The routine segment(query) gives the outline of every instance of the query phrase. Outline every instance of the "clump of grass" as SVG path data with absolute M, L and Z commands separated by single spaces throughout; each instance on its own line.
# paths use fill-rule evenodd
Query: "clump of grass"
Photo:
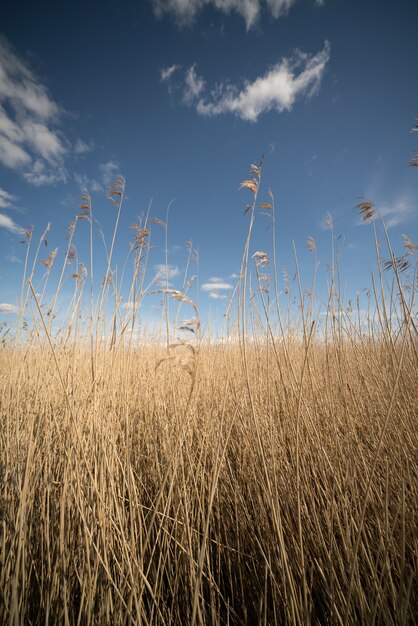
M 387 236 L 388 262 L 382 262 L 376 223 L 380 214 L 371 201 L 362 199 L 358 207 L 364 220 L 373 222 L 377 261 L 366 316 L 342 295 L 332 219 L 328 219 L 332 246 L 329 291 L 320 316 L 316 301 L 317 245 L 311 236 L 306 243 L 315 260 L 313 280 L 305 294 L 295 253 L 295 280 L 285 274 L 286 303 L 279 297 L 273 194 L 261 207 L 273 224 L 272 252 L 250 252 L 262 172 L 262 161 L 241 185 L 251 193 L 248 231 L 234 300 L 228 303 L 228 333 L 220 342 L 203 333 L 197 301 L 190 293 L 194 280 L 187 274 L 195 256 L 191 241 L 187 245 L 188 261 L 181 292 L 168 286 L 168 258 L 164 285 L 145 280 L 153 225 L 163 226 L 167 251 L 167 221 L 146 217 L 132 228 L 135 237 L 130 249 L 132 275 L 124 312 L 120 308 L 121 283 L 112 264 L 126 181 L 119 179 L 109 194 L 116 213 L 104 280 L 94 304 L 92 206 L 86 191 L 70 233 L 56 289 L 49 302 L 44 301 L 56 258 L 55 251 L 42 262 L 46 270 L 42 293 L 34 288 L 39 249 L 49 229 L 42 235 L 28 276 L 32 230 L 25 236 L 28 247 L 15 340 L 5 339 L 0 354 L 0 523 L 0 621 L 12 624 L 412 624 L 418 611 L 416 522 L 417 508 L 417 331 L 414 319 L 415 275 L 409 279 L 402 258 L 412 267 L 417 247 L 408 236 L 404 237 L 405 254 L 396 258 Z M 149 292 L 162 294 L 166 307 L 161 333 L 155 340 L 138 332 L 141 305 Z M 84 266 L 78 259 L 73 238 L 78 220 L 90 222 L 90 261 Z M 69 271 L 74 281 L 74 297 L 58 328 L 53 321 L 62 285 Z M 89 310 L 82 325 L 82 289 L 90 273 Z M 298 298 L 298 318 L 292 314 L 293 282 Z M 168 311 L 169 298 L 178 306 L 172 325 Z M 383 269 L 392 273 L 392 283 L 385 283 Z

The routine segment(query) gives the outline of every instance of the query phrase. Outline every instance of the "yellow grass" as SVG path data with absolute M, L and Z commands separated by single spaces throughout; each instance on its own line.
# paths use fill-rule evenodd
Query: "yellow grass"
M 135 337 L 131 311 L 123 321 L 115 316 L 110 337 L 100 334 L 111 270 L 111 254 L 97 310 L 92 303 L 81 333 L 70 314 L 65 329 L 54 330 L 26 276 L 21 302 L 30 301 L 33 321 L 25 336 L 20 320 L 16 339 L 5 341 L 0 353 L 0 623 L 9 624 L 413 624 L 418 608 L 417 573 L 417 339 L 413 313 L 415 284 L 407 290 L 390 248 L 391 270 L 399 296 L 375 291 L 375 306 L 366 327 L 334 308 L 338 268 L 333 265 L 326 324 L 321 328 L 303 294 L 299 331 L 292 336 L 274 302 L 274 270 L 265 256 L 255 256 L 255 283 L 267 285 L 260 273 L 269 269 L 271 286 L 259 291 L 257 307 L 248 297 L 249 247 L 261 169 L 246 187 L 255 196 L 237 295 L 236 341 L 216 342 L 202 336 L 190 295 L 162 290 L 175 304 L 192 310 L 187 343 L 170 348 Z M 112 193 L 120 210 L 124 188 L 121 183 Z M 147 254 L 143 232 L 137 254 Z M 132 278 L 141 298 L 140 272 Z M 90 203 L 84 200 L 89 221 Z M 379 265 L 376 281 L 383 280 Z

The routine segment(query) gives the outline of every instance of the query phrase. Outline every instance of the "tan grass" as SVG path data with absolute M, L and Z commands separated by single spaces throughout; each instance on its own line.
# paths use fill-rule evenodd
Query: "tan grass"
M 144 279 L 152 219 L 134 227 L 131 308 L 122 319 L 116 296 L 114 317 L 105 321 L 110 285 L 116 289 L 112 259 L 125 185 L 121 178 L 111 191 L 111 203 L 116 206 L 116 223 L 97 310 L 92 297 L 84 335 L 77 324 L 86 266 L 62 268 L 51 308 L 55 307 L 65 271 L 76 275 L 75 295 L 65 328 L 55 329 L 33 287 L 33 270 L 24 281 L 21 302 L 31 306 L 33 323 L 26 331 L 20 315 L 14 341 L 5 338 L 0 353 L 0 622 L 6 624 L 413 624 L 418 609 L 417 550 L 417 335 L 414 320 L 415 277 L 409 282 L 388 242 L 393 285 L 387 293 L 381 259 L 371 293 L 375 303 L 364 320 L 342 301 L 333 246 L 330 289 L 322 325 L 314 307 L 316 267 L 307 306 L 299 272 L 294 282 L 299 296 L 299 327 L 278 301 L 276 250 L 248 255 L 261 177 L 261 165 L 251 167 L 256 178 L 241 183 L 254 195 L 237 294 L 237 322 L 222 342 L 203 334 L 196 299 L 188 292 L 193 282 L 186 274 L 182 290 L 157 289 L 193 314 L 155 342 L 136 335 L 136 314 L 146 289 Z M 358 205 L 366 222 L 375 216 L 374 206 L 366 200 Z M 93 221 L 90 196 L 82 198 L 83 219 Z M 408 263 L 414 263 L 416 245 L 406 236 Z M 264 206 L 275 224 L 273 195 Z M 291 279 L 286 271 L 286 297 L 291 303 Z M 307 247 L 317 255 L 317 244 L 309 236 Z M 170 343 L 168 335 L 177 333 L 184 339 Z M 328 223 L 334 247 L 332 218 Z

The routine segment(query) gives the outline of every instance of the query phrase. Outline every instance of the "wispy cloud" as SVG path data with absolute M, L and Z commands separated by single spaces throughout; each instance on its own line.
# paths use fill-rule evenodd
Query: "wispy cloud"
M 208 279 L 208 282 L 202 285 L 201 288 L 203 291 L 208 292 L 208 297 L 212 299 L 221 300 L 227 299 L 226 295 L 222 293 L 225 290 L 232 290 L 232 285 L 225 280 L 225 279 L 221 277 L 213 276 Z
M 2 188 L 0 186 L 0 208 L 11 208 L 13 204 L 16 200 L 17 198 Z
M 274 18 L 278 18 L 286 14 L 289 10 L 298 0 L 153 0 L 154 12 L 158 18 L 166 14 L 170 14 L 174 16 L 179 25 L 191 25 L 199 13 L 206 7 L 210 5 L 225 14 L 236 13 L 244 19 L 246 24 L 247 30 L 254 26 L 263 10 L 267 10 Z M 318 6 L 323 5 L 325 0 L 315 0 L 315 4 Z
M 209 292 L 217 290 L 227 290 L 231 289 L 231 284 L 224 282 L 209 282 L 204 284 L 201 286 L 201 290 Z
M 98 176 L 93 178 L 90 177 L 85 174 L 76 173 L 72 174 L 75 181 L 82 191 L 86 189 L 91 193 L 104 193 L 108 187 L 112 184 L 120 172 L 120 166 L 118 162 L 113 160 L 106 161 L 98 166 Z
M 205 89 L 206 85 L 205 81 L 197 75 L 196 68 L 196 64 L 187 69 L 185 74 L 185 78 L 184 101 L 188 104 L 192 104 L 202 93 Z
M 45 162 L 40 159 L 37 159 L 31 163 L 31 168 L 24 172 L 23 175 L 27 182 L 35 186 L 52 185 L 58 182 L 65 182 L 67 179 L 67 174 L 64 167 L 52 168 L 47 166 Z
M 401 196 L 392 203 L 390 204 L 384 204 L 380 207 L 380 211 L 385 221 L 387 228 L 394 227 L 411 221 L 416 215 L 416 205 L 407 197 Z
M 277 18 L 287 13 L 293 4 L 295 4 L 297 0 L 265 0 L 274 18 L 278 19 Z
M 160 72 L 161 82 L 165 82 L 169 80 L 177 70 L 179 70 L 181 66 L 176 64 L 172 64 L 174 65 L 161 69 Z
M 194 107 L 199 114 L 206 116 L 214 116 L 227 113 L 232 113 L 244 120 L 256 122 L 259 116 L 270 111 L 274 110 L 280 113 L 286 110 L 290 111 L 297 100 L 303 97 L 307 99 L 315 95 L 319 90 L 330 56 L 330 42 L 325 42 L 323 49 L 313 56 L 298 50 L 291 56 L 283 59 L 259 77 L 252 81 L 246 81 L 242 87 L 238 87 L 229 83 L 216 85 L 214 89 L 207 94 L 206 81 L 197 74 L 195 63 L 183 73 L 183 101 L 187 104 Z
M 103 183 L 106 187 L 110 185 L 114 180 L 120 172 L 120 166 L 118 162 L 113 160 L 110 160 L 106 162 L 99 165 L 99 170 Z
M 104 193 L 105 189 L 104 184 L 103 184 L 95 178 L 91 178 L 85 174 L 80 174 L 76 172 L 73 175 L 75 181 L 79 187 L 81 191 L 88 190 L 89 193 L 95 192 L 96 193 Z
M 92 146 L 88 144 L 84 141 L 82 139 L 78 138 L 73 147 L 73 150 L 75 154 L 82 155 L 87 153 L 91 151 L 92 150 Z
M 210 277 L 208 280 L 209 283 L 223 283 L 224 281 L 225 280 L 221 277 L 213 276 L 215 277 Z
M 180 275 L 180 271 L 178 267 L 174 265 L 157 264 L 153 267 L 156 272 L 156 277 L 155 275 L 156 280 L 160 280 L 167 277 L 166 276 L 170 279 L 174 278 Z
M 12 304 L 8 303 L 0 303 L 0 313 L 9 313 L 16 314 L 19 312 L 19 308 L 16 306 Z
M 4 37 L 0 37 L 0 161 L 5 167 L 21 172 L 29 183 L 37 186 L 66 180 L 64 161 L 68 143 L 62 133 L 57 129 L 60 107 L 50 96 L 47 89 L 25 62 L 15 51 Z
M 0 214 L 0 228 L 3 228 L 14 234 L 23 234 L 24 230 L 19 226 L 9 217 L 3 214 Z

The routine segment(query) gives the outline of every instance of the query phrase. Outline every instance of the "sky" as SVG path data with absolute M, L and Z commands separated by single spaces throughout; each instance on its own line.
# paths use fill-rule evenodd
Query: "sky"
M 303 284 L 310 287 L 314 263 L 306 242 L 309 236 L 315 240 L 325 288 L 332 244 L 326 217 L 331 214 L 345 291 L 352 297 L 370 285 L 370 268 L 374 258 L 373 231 L 359 219 L 356 207 L 359 195 L 369 197 L 383 213 L 395 251 L 401 252 L 403 234 L 418 240 L 418 181 L 416 168 L 407 167 L 418 147 L 418 135 L 411 132 L 418 114 L 418 2 L 404 0 L 186 0 L 15 2 L 0 7 L 0 321 L 16 317 L 26 247 L 20 243 L 27 224 L 34 224 L 33 241 L 38 241 L 49 222 L 48 249 L 41 249 L 40 261 L 57 248 L 57 268 L 65 255 L 67 227 L 77 213 L 84 188 L 91 194 L 94 216 L 97 284 L 107 271 L 102 235 L 110 246 L 116 210 L 108 204 L 107 191 L 114 178 L 121 174 L 126 178 L 126 192 L 112 265 L 120 277 L 133 236 L 130 225 L 142 221 L 149 208 L 150 216 L 165 220 L 169 206 L 168 258 L 171 289 L 181 289 L 188 256 L 184 242 L 191 241 L 200 261 L 188 271 L 199 275 L 194 287 L 201 315 L 222 316 L 238 275 L 250 215 L 244 213 L 253 193 L 239 184 L 250 176 L 250 166 L 264 158 L 258 204 L 269 202 L 269 188 L 276 199 L 278 271 L 294 272 L 293 242 L 297 252 Z M 153 223 L 147 281 L 157 287 L 165 259 L 165 228 Z M 258 209 L 250 252 L 271 251 L 271 219 Z M 75 237 L 78 259 L 88 265 L 88 225 L 79 223 Z M 45 265 L 39 264 L 33 283 L 40 293 L 45 281 Z M 69 267 L 61 290 L 64 300 L 73 291 Z

